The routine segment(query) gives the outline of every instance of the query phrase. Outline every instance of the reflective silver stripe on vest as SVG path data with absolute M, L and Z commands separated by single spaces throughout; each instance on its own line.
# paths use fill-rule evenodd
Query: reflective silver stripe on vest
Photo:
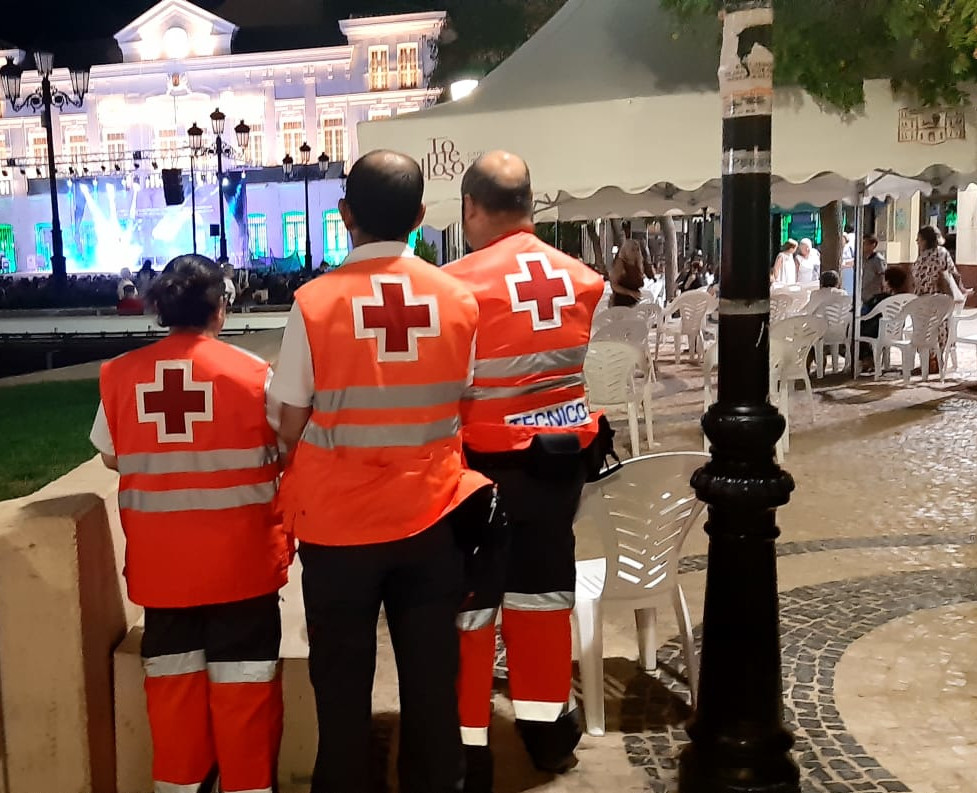
M 146 676 L 150 678 L 177 676 L 205 671 L 207 667 L 205 653 L 202 649 L 188 652 L 143 658 L 143 663 Z
M 173 783 L 156 780 L 154 782 L 154 793 L 198 793 L 205 780 L 192 784 L 187 784 Z
M 456 437 L 460 431 L 461 422 L 457 415 L 450 418 L 428 423 L 395 425 L 360 425 L 342 424 L 329 428 L 322 427 L 312 422 L 308 422 L 302 437 L 303 442 L 330 450 L 342 447 L 357 448 L 418 447 L 440 440 L 446 440 Z
M 274 481 L 262 483 L 222 488 L 200 489 L 186 489 L 163 491 L 151 491 L 128 489 L 119 491 L 119 508 L 142 512 L 160 513 L 188 511 L 194 510 L 213 511 L 253 505 L 270 503 L 276 495 L 276 486 Z
M 479 359 L 475 361 L 475 378 L 496 379 L 539 374 L 552 371 L 584 366 L 588 345 L 583 346 L 503 358 Z
M 490 626 L 494 626 L 497 616 L 498 610 L 494 607 L 485 609 L 461 612 L 456 619 L 456 626 L 459 630 L 467 632 L 480 630 Z
M 272 445 L 246 449 L 230 449 L 207 451 L 192 451 L 128 454 L 118 456 L 119 471 L 120 475 L 139 474 L 208 473 L 214 472 L 258 468 L 278 460 L 278 449 Z
M 580 386 L 584 386 L 584 378 L 582 373 L 543 380 L 529 385 L 501 387 L 473 386 L 466 390 L 463 399 L 467 401 L 474 401 L 515 398 L 558 389 Z
M 367 387 L 359 386 L 333 390 L 320 390 L 315 392 L 313 403 L 314 409 L 321 412 L 333 412 L 343 409 L 404 409 L 430 407 L 458 402 L 467 384 L 463 381 L 423 385 L 405 385 L 377 387 L 373 386 Z
M 503 608 L 521 611 L 554 611 L 572 609 L 575 603 L 575 593 L 570 591 L 535 594 L 521 593 L 505 593 L 503 600 Z
M 211 662 L 207 664 L 207 670 L 210 681 L 217 684 L 236 683 L 265 683 L 272 682 L 277 676 L 279 661 L 268 661 Z

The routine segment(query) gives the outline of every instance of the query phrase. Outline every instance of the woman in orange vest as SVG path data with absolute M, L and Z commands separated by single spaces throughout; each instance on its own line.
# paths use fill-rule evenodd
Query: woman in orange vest
M 282 727 L 282 698 L 279 659 L 281 628 L 277 591 L 286 583 L 291 551 L 274 506 L 279 471 L 277 437 L 266 416 L 265 388 L 269 378 L 268 363 L 216 339 L 225 319 L 226 300 L 222 275 L 214 263 L 202 256 L 188 255 L 172 260 L 147 295 L 169 335 L 160 341 L 105 363 L 100 374 L 101 401 L 90 438 L 108 467 L 120 472 L 119 507 L 126 540 L 125 572 L 130 600 L 145 607 L 145 627 L 142 646 L 147 703 L 154 750 L 153 775 L 156 793 L 195 793 L 210 790 L 219 769 L 221 792 L 272 793 Z

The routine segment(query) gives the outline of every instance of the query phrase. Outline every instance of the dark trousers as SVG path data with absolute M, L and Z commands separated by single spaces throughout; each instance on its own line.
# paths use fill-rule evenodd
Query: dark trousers
M 461 696 L 463 727 L 479 729 L 488 726 L 489 708 L 487 698 L 490 694 L 496 620 L 478 617 L 502 605 L 502 631 L 507 650 L 510 694 L 514 702 L 518 729 L 536 766 L 547 771 L 565 768 L 581 736 L 577 711 L 570 704 L 572 669 L 570 619 L 576 577 L 573 523 L 586 477 L 584 461 L 578 455 L 573 457 L 551 456 L 532 450 L 496 455 L 467 452 L 469 465 L 497 483 L 508 522 L 506 548 L 489 560 L 498 567 L 483 566 L 468 584 L 473 594 L 460 617 L 462 657 Z M 466 733 L 481 738 L 469 729 Z
M 462 789 L 463 761 L 455 686 L 458 666 L 458 640 L 454 621 L 463 596 L 463 558 L 448 520 L 444 520 L 417 536 L 396 542 L 364 546 L 331 547 L 301 544 L 302 579 L 310 647 L 309 664 L 319 723 L 319 742 L 311 793 L 365 793 L 369 789 L 370 769 L 371 698 L 375 671 L 377 622 L 381 603 L 385 610 L 398 670 L 401 713 L 399 763 L 401 793 L 445 793 Z

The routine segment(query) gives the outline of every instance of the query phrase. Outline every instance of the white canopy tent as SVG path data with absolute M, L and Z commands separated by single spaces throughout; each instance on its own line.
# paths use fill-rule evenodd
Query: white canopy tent
M 721 122 L 717 75 L 719 51 L 719 21 L 707 20 L 692 29 L 682 28 L 668 12 L 647 0 L 570 0 L 533 38 L 484 79 L 470 98 L 390 120 L 359 124 L 359 151 L 390 147 L 416 156 L 425 169 L 428 224 L 442 228 L 460 219 L 460 177 L 475 156 L 490 149 L 508 149 L 525 157 L 531 168 L 536 197 L 547 218 L 576 219 L 613 216 L 655 216 L 671 211 L 692 212 L 719 205 Z M 972 105 L 947 113 L 917 114 L 892 91 L 887 80 L 867 81 L 865 107 L 847 116 L 825 110 L 809 95 L 798 89 L 777 89 L 773 125 L 773 204 L 786 208 L 802 203 L 821 205 L 839 198 L 901 196 L 970 183 L 977 172 L 977 114 Z

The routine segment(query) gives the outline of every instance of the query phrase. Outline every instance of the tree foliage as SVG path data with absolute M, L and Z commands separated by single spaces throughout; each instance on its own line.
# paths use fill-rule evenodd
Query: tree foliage
M 896 88 L 915 93 L 924 104 L 957 104 L 964 99 L 960 84 L 977 81 L 977 0 L 774 0 L 775 20 L 773 41 L 777 83 L 800 86 L 816 97 L 843 110 L 850 110 L 864 102 L 862 80 L 872 78 L 890 78 Z M 661 0 L 662 5 L 675 11 L 687 23 L 704 14 L 716 15 L 725 4 L 720 0 Z

